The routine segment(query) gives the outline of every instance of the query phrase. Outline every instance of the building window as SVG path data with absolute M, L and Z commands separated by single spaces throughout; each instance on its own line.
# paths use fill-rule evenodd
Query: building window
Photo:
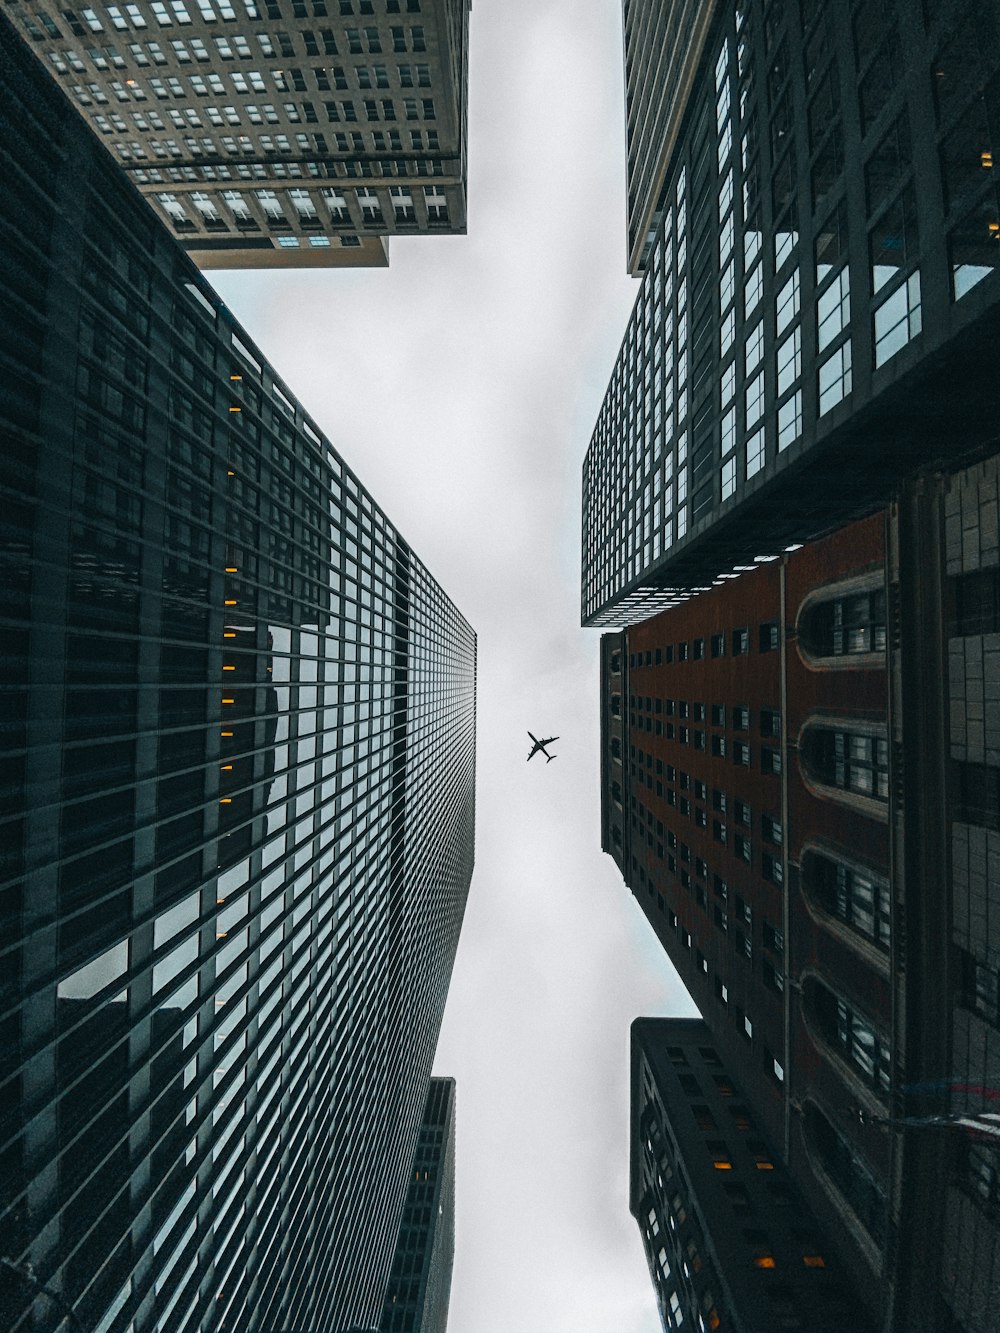
M 713 659 L 721 657 L 725 655 L 725 633 L 718 633 L 711 636 L 711 655 Z
M 749 651 L 749 632 L 748 628 L 740 628 L 732 631 L 732 652 L 733 656 L 745 654 Z
M 775 300 L 776 322 L 776 333 L 779 338 L 791 323 L 799 311 L 800 294 L 799 271 L 795 269 L 779 292 Z
M 732 715 L 732 724 L 735 730 L 749 730 L 750 726 L 750 710 L 748 706 L 741 705 L 733 706 Z
M 888 950 L 890 943 L 891 899 L 887 880 L 871 871 L 810 849 L 803 856 L 803 877 L 806 891 L 816 899 L 822 908 L 883 949 Z
M 845 266 L 829 284 L 820 296 L 817 304 L 817 350 L 821 352 L 830 345 L 848 324 L 850 317 L 850 298 L 849 269 Z
M 747 386 L 745 392 L 745 419 L 747 430 L 756 424 L 763 414 L 764 408 L 764 379 L 762 371 Z
M 955 815 L 957 821 L 1000 832 L 1000 769 L 992 766 L 961 762 L 953 764 L 953 780 Z
M 871 653 L 884 653 L 886 649 L 886 600 L 884 588 L 879 587 L 863 591 L 837 596 L 809 604 L 801 616 L 799 631 L 800 641 L 806 652 L 817 657 L 846 656 Z
M 748 480 L 763 468 L 765 460 L 765 432 L 763 426 L 746 441 L 746 476 Z M 758 376 L 758 381 L 763 377 Z
M 761 747 L 761 769 L 764 774 L 779 775 L 782 770 L 782 763 L 780 750 L 767 747 Z
M 801 332 L 798 325 L 778 348 L 776 353 L 777 391 L 779 397 L 790 389 L 801 373 Z
M 787 401 L 778 408 L 778 432 L 777 445 L 779 452 L 790 446 L 801 434 L 802 428 L 802 403 L 801 390 L 797 390 Z
M 762 653 L 777 650 L 779 646 L 779 626 L 777 621 L 770 621 L 759 625 L 759 649 Z
M 887 739 L 877 735 L 819 725 L 810 725 L 806 730 L 801 751 L 807 767 L 819 781 L 828 786 L 883 802 L 889 799 L 889 759 Z
M 921 309 L 920 276 L 918 271 L 910 275 L 903 285 L 897 288 L 874 312 L 875 362 L 876 368 L 882 365 L 901 350 L 921 329 Z
M 954 610 L 953 633 L 960 636 L 988 634 L 1000 631 L 1000 571 L 995 567 L 958 576 L 953 580 L 954 596 Z
M 783 882 L 783 872 L 781 858 L 764 851 L 761 858 L 762 875 L 768 881 L 780 886 Z
M 762 708 L 759 714 L 759 727 L 761 736 L 780 739 L 781 733 L 781 717 L 779 709 Z
M 826 1042 L 842 1056 L 873 1090 L 880 1094 L 888 1094 L 891 1082 L 891 1048 L 887 1036 L 869 1020 L 857 1012 L 852 1005 L 819 982 L 813 982 L 810 987 L 814 1014 Z
M 783 954 L 784 945 L 782 932 L 770 923 L 765 921 L 762 927 L 762 935 L 764 947 L 780 956 Z
M 850 341 L 840 346 L 819 368 L 818 376 L 819 392 L 819 416 L 823 415 L 830 410 L 850 392 L 852 387 L 851 358 Z

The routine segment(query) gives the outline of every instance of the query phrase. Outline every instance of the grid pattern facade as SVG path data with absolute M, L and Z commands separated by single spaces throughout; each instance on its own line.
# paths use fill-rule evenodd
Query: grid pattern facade
M 892 884 L 889 832 L 891 775 L 886 657 L 888 620 L 883 515 L 872 516 L 633 628 L 602 638 L 602 846 L 610 853 L 711 1029 L 724 1064 L 738 1075 L 765 1137 L 776 1146 L 872 1310 L 882 1309 L 892 1167 L 887 1135 L 844 1116 L 845 1105 L 877 1119 L 891 1115 L 906 1077 L 906 1042 L 895 1021 L 890 982 L 895 949 L 906 948 L 900 888 Z
M 397 1247 L 383 1304 L 380 1333 L 446 1333 L 454 1252 L 455 1194 L 455 1080 L 435 1078 L 431 1082 L 398 1237 Z
M 0 1173 L 6 1189 L 0 1224 L 0 1322 L 10 1330 L 55 1329 L 71 1316 L 96 1333 L 316 1329 L 378 1322 L 473 863 L 476 641 L 472 630 L 6 25 L 0 70 L 18 124 L 4 118 L 0 155 L 4 236 L 2 605 L 5 651 L 4 708 Z
M 720 4 L 660 198 L 660 217 L 635 306 L 583 466 L 582 618 L 585 624 L 631 624 L 752 561 L 879 506 L 914 465 L 973 450 L 992 434 L 998 405 L 986 354 L 998 322 L 998 167 L 994 106 L 1000 67 L 1000 35 L 995 12 L 962 0 L 926 7 L 917 0 L 804 3 L 776 0 L 771 4 Z
M 176 237 L 203 267 L 386 264 L 388 234 L 464 233 L 466 217 L 466 103 L 469 0 L 149 0 L 64 9 L 31 0 L 16 0 L 7 10 L 49 71 Z
M 839 1333 L 845 1328 L 870 1328 L 844 1281 L 816 1223 L 780 1162 L 763 1138 L 754 1117 L 718 1056 L 707 1024 L 701 1020 L 638 1019 L 632 1026 L 632 1075 L 630 1208 L 638 1222 L 664 1331 L 692 1328 L 699 1333 L 770 1333 L 774 1330 L 816 1329 Z
M 634 276 L 643 270 L 661 218 L 661 192 L 714 9 L 714 0 L 624 0 L 625 105 L 627 142 L 628 268 Z

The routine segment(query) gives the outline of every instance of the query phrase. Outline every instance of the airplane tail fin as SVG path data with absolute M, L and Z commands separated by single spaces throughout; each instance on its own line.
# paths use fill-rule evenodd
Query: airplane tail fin
M 552 762 L 552 760 L 558 756 L 552 755 L 554 756 L 547 756 L 547 762 Z

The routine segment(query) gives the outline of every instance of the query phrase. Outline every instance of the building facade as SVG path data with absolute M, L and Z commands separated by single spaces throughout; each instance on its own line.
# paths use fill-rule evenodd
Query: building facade
M 16 0 L 7 13 L 77 109 L 192 258 L 203 268 L 385 266 L 390 234 L 452 234 L 466 231 L 468 26 L 471 0 L 309 0 L 146 0 L 65 10 L 32 0 Z
M 734 1071 L 766 1141 L 772 1143 L 878 1327 L 901 1333 L 932 1310 L 937 1328 L 980 1333 L 988 1328 L 1000 1280 L 999 1153 L 988 1137 L 954 1120 L 993 1110 L 996 1084 L 996 849 L 991 842 L 1000 824 L 995 738 L 999 714 L 996 499 L 999 474 L 996 457 L 957 475 L 932 474 L 905 486 L 891 507 L 602 642 L 602 839 L 702 1012 L 724 1066 Z
M 643 1019 L 632 1024 L 631 1062 L 630 1208 L 639 1226 L 664 1329 L 691 1328 L 700 1333 L 772 1333 L 776 1330 L 813 1329 L 835 1333 L 871 1327 L 782 1162 L 765 1140 L 736 1083 L 721 1062 L 708 1025 L 701 1019 Z
M 697 76 L 715 6 L 715 0 L 624 0 L 623 11 L 625 106 L 627 153 L 627 222 L 628 270 L 634 276 L 642 273 L 663 214 L 666 177 L 686 106 Z
M 383 1304 L 380 1333 L 446 1333 L 454 1252 L 455 1210 L 455 1080 L 435 1078 L 431 1081 L 398 1236 L 397 1247 Z
M 1000 404 L 990 356 L 1000 325 L 998 154 L 993 104 L 1000 67 L 1000 36 L 995 9 L 962 0 L 928 6 L 917 0 L 809 3 L 775 0 L 769 5 L 717 4 L 697 69 L 681 78 L 661 142 L 670 156 L 661 187 L 648 189 L 656 235 L 630 235 L 643 269 L 641 287 L 583 465 L 582 620 L 589 625 L 632 624 L 749 563 L 881 507 L 912 469 L 967 458 L 996 438 Z M 627 6 L 627 50 L 630 182 L 657 145 L 644 146 L 656 120 L 640 92 L 669 57 L 654 48 L 689 11 L 690 62 L 698 54 L 694 33 L 708 7 Z
M 13 1331 L 84 1327 L 102 1333 L 343 1328 L 378 1324 L 473 864 L 476 639 L 466 621 L 7 25 L 0 30 L 3 295 L 2 617 L 5 648 L 2 891 L 0 1322 Z

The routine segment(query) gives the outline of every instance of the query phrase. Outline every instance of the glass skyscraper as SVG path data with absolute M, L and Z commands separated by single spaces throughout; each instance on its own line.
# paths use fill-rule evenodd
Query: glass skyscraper
M 1000 46 L 996 9 L 966 0 L 888 4 L 834 0 L 715 5 L 704 46 L 696 39 L 708 7 L 684 9 L 690 20 L 669 55 L 656 44 L 673 33 L 662 4 L 626 5 L 631 271 L 642 271 L 641 286 L 590 442 L 583 470 L 581 615 L 584 625 L 631 625 L 785 549 L 879 508 L 918 466 L 956 465 L 995 440 L 999 402 L 991 354 L 1000 324 L 1000 153 L 995 112 Z M 673 100 L 660 106 L 658 69 L 677 64 Z
M 469 625 L 7 25 L 0 28 L 2 226 L 0 582 L 4 649 L 0 986 L 0 1324 L 14 1331 L 85 1328 L 94 1333 L 307 1329 L 317 1333 L 378 1324 L 473 864 L 476 639 Z

